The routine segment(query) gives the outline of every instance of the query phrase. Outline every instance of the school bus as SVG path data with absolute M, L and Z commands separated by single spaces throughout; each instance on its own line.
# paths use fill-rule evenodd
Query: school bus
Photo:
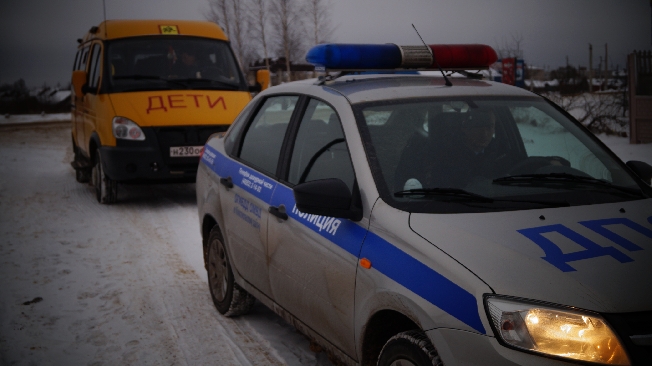
M 118 183 L 145 182 L 194 182 L 202 148 L 209 136 L 226 130 L 251 98 L 251 93 L 260 91 L 269 85 L 269 71 L 259 70 L 256 75 L 256 86 L 249 85 L 232 51 L 228 39 L 219 26 L 211 22 L 171 20 L 107 20 L 91 28 L 79 44 L 74 63 L 72 75 L 73 94 L 71 111 L 74 160 L 71 164 L 75 170 L 77 182 L 93 184 L 98 202 L 108 204 L 117 201 Z

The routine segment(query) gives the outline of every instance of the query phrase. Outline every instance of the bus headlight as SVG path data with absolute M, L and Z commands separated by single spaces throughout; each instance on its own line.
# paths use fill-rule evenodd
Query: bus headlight
M 145 136 L 143 132 L 139 126 L 134 122 L 127 118 L 118 116 L 113 118 L 112 122 L 113 132 L 114 137 L 118 139 L 133 140 L 141 141 L 145 140 Z
M 617 336 L 602 317 L 597 314 L 566 308 L 557 308 L 517 299 L 488 296 L 485 299 L 487 313 L 492 322 L 492 327 L 497 337 L 505 344 L 514 348 L 559 357 L 610 365 L 631 365 L 627 355 Z

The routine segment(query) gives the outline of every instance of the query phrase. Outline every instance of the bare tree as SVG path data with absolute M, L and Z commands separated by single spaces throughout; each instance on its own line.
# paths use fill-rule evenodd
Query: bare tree
M 303 54 L 303 39 L 302 35 L 304 27 L 303 22 L 303 13 L 301 5 L 297 0 L 271 0 L 270 11 L 271 24 L 273 28 L 272 31 L 275 37 L 274 42 L 277 53 L 285 58 L 287 75 L 287 81 L 291 81 L 290 66 L 291 61 L 297 61 L 299 56 Z
M 244 39 L 248 38 L 249 26 L 248 18 L 245 10 L 243 6 L 244 1 L 240 0 L 232 0 L 233 30 L 233 37 L 235 42 L 232 41 L 238 58 L 242 67 L 246 70 L 248 69 L 250 54 L 248 47 Z
M 524 36 L 520 33 L 513 33 L 509 35 L 511 39 L 508 40 L 503 37 L 502 40 L 495 48 L 499 58 L 523 58 L 523 50 Z
M 324 43 L 328 41 L 332 35 L 333 31 L 333 27 L 331 21 L 331 15 L 330 11 L 331 5 L 331 0 L 307 0 L 306 7 L 307 19 L 310 23 L 309 27 L 312 31 L 312 40 L 314 45 Z
M 242 68 L 247 69 L 251 58 L 251 52 L 248 41 L 250 29 L 249 25 L 249 21 L 245 7 L 247 1 L 239 0 L 209 0 L 210 10 L 207 19 L 216 23 L 222 27 L 225 31 L 227 36 L 230 40 L 233 48 Z
M 268 21 L 267 16 L 268 12 L 266 0 L 252 0 L 249 8 L 249 12 L 251 15 L 252 20 L 251 24 L 252 36 L 254 40 L 257 40 L 262 47 L 263 54 L 262 55 L 264 59 L 267 70 L 270 70 L 269 63 L 268 40 Z
M 222 28 L 230 39 L 230 17 L 228 3 L 234 0 L 208 0 L 209 6 L 209 10 L 206 16 L 207 20 L 215 23 L 222 27 Z
M 572 95 L 561 95 L 558 93 L 545 93 L 546 97 L 574 116 L 583 125 L 595 133 L 618 134 L 616 135 L 626 136 L 626 127 L 628 123 L 628 119 L 621 117 L 624 115 L 623 94 L 619 92 L 617 93 L 597 93 L 595 94 L 587 93 Z

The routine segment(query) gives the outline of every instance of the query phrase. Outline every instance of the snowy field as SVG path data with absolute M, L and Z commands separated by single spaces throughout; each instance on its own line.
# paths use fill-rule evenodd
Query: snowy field
M 3 127 L 17 125 L 23 125 L 27 124 L 32 126 L 44 124 L 49 124 L 53 122 L 69 122 L 71 119 L 71 113 L 60 113 L 44 114 L 46 113 L 34 115 L 33 114 L 23 115 L 8 115 L 0 116 L 0 127 Z
M 108 365 L 124 364 L 153 365 L 330 365 L 325 353 L 312 353 L 308 340 L 259 303 L 249 315 L 234 319 L 222 317 L 212 306 L 202 261 L 201 244 L 193 184 L 120 186 L 119 204 L 106 206 L 96 203 L 92 187 L 76 182 L 69 163 L 72 159 L 69 125 L 59 123 L 0 128 L 0 365 L 58 365 L 69 364 Z M 641 160 L 652 164 L 652 144 L 630 145 L 626 138 L 601 136 L 602 140 L 624 160 Z
M 97 204 L 92 187 L 76 182 L 69 163 L 72 159 L 69 126 L 51 123 L 51 127 L 0 128 L 0 365 L 87 365 L 330 365 L 326 354 L 311 352 L 309 341 L 264 306 L 258 304 L 249 316 L 232 319 L 221 316 L 211 303 L 202 257 L 194 184 L 138 186 L 120 186 L 119 204 L 106 206 Z

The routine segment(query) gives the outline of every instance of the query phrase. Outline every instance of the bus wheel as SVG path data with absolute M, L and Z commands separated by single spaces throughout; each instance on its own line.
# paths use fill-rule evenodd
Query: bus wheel
M 412 330 L 397 334 L 389 339 L 383 347 L 380 353 L 378 361 L 378 366 L 444 366 L 436 350 L 425 333 L 419 330 Z
M 97 201 L 103 204 L 109 204 L 117 202 L 117 182 L 111 179 L 105 174 L 102 163 L 99 151 L 94 154 L 94 164 L 92 170 L 92 182 L 96 192 Z
M 82 168 L 85 164 L 87 167 L 88 163 L 84 159 L 79 149 L 73 141 L 72 146 L 74 157 L 73 166 L 75 169 L 76 181 L 80 183 L 88 183 L 91 179 L 91 168 Z

